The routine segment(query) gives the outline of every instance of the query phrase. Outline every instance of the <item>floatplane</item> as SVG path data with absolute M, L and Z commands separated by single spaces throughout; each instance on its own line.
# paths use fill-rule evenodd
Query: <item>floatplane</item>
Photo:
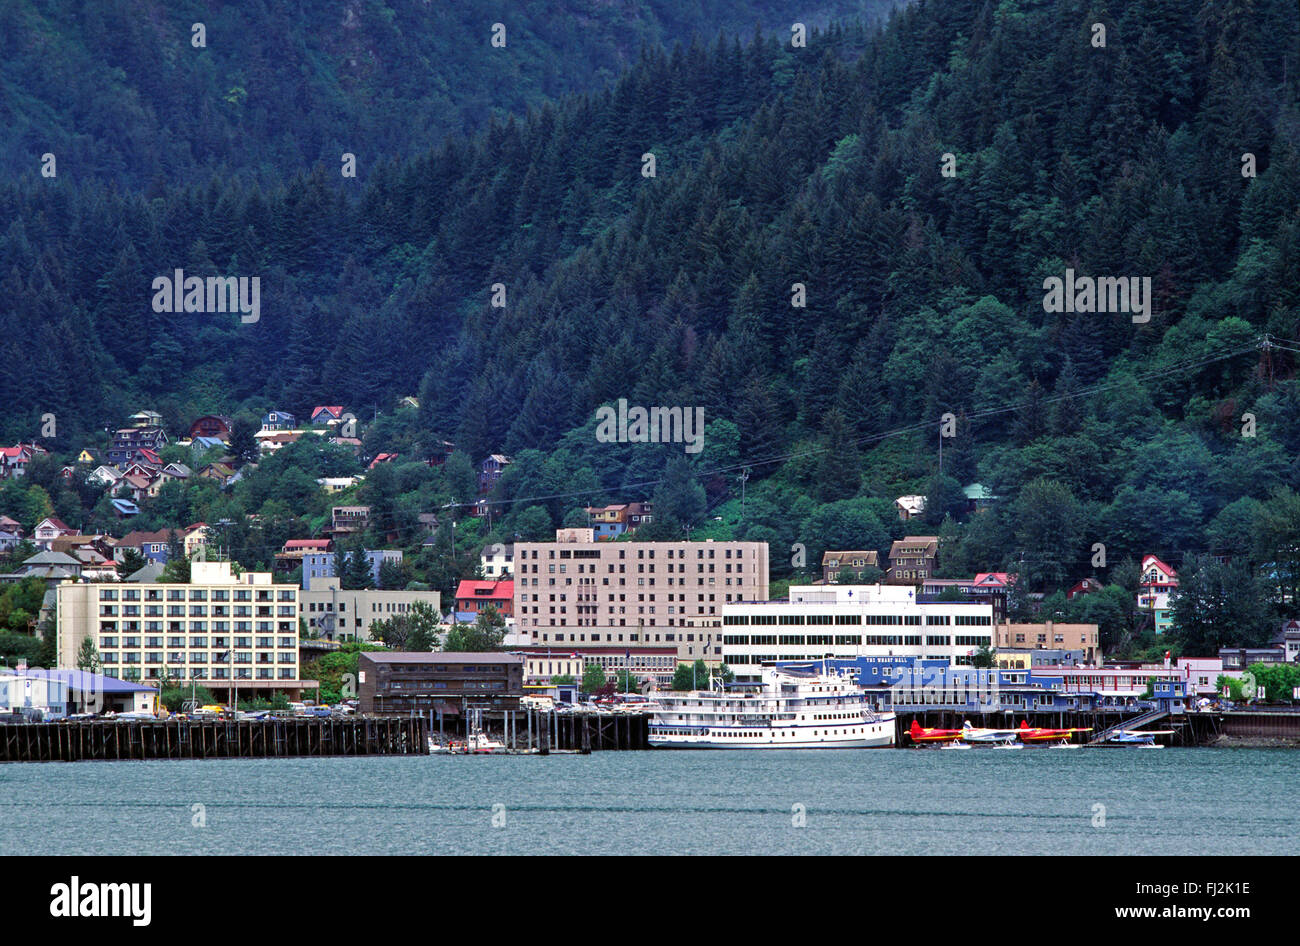
M 963 729 L 924 728 L 914 719 L 908 732 L 911 742 L 917 746 L 928 745 L 957 746 L 957 741 L 963 737 Z
M 1074 733 L 1092 732 L 1091 728 L 1070 728 L 1058 729 L 1030 727 L 1026 720 L 1022 720 L 1021 726 L 1016 732 L 1022 742 L 1026 744 L 1049 744 L 1053 748 L 1079 748 L 1081 744 L 1072 742 L 1072 737 Z
M 1175 730 L 1121 730 L 1114 733 L 1107 738 L 1106 743 L 1110 745 L 1147 749 L 1160 749 L 1165 747 L 1161 744 L 1154 741 L 1156 736 L 1171 736 L 1175 734 Z
M 1018 742 L 1019 729 L 997 729 L 973 727 L 969 720 L 963 722 L 962 737 L 964 742 L 977 745 L 990 744 L 1000 748 L 1023 748 L 1023 744 Z

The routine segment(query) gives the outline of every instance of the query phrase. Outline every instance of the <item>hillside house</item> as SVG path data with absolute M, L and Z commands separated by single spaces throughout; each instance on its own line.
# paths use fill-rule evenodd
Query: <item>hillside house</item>
M 893 584 L 919 584 L 932 576 L 937 562 L 939 541 L 937 536 L 908 536 L 902 540 L 892 543 L 889 555 L 889 564 L 886 581 Z
M 231 418 L 221 415 L 205 415 L 196 419 L 189 427 L 188 436 L 192 439 L 200 437 L 215 439 L 228 442 L 231 432 Z
M 1150 554 L 1143 557 L 1137 599 L 1137 607 L 1141 610 L 1150 612 L 1153 618 L 1155 633 L 1160 634 L 1166 632 L 1172 627 L 1171 597 L 1178 586 L 1177 574 L 1175 570 L 1156 556 Z
M 872 550 L 828 551 L 823 554 L 821 563 L 824 581 L 828 583 L 837 583 L 841 572 L 848 571 L 853 573 L 855 582 L 863 570 L 869 568 L 878 568 L 878 551 Z

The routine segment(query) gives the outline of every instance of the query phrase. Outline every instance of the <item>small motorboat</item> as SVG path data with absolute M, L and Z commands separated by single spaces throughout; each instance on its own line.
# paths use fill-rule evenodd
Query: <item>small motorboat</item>
M 471 733 L 466 741 L 452 741 L 445 744 L 437 743 L 431 736 L 428 741 L 429 754 L 448 754 L 453 755 L 506 753 L 506 746 L 482 733 Z

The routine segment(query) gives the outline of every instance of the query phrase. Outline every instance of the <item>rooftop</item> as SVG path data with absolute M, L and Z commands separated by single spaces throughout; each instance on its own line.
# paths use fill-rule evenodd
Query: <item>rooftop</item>
M 377 663 L 444 663 L 467 664 L 488 662 L 523 663 L 523 656 L 500 652 L 385 652 L 363 651 L 359 656 Z

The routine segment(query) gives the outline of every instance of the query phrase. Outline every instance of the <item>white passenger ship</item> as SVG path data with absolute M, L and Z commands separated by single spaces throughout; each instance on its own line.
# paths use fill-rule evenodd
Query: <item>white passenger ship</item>
M 863 748 L 895 745 L 895 714 L 874 712 L 864 692 L 847 677 L 826 673 L 819 668 L 800 669 L 763 667 L 761 683 L 731 684 L 723 690 L 655 694 L 660 706 L 649 723 L 650 747 L 723 749 L 740 748 Z

